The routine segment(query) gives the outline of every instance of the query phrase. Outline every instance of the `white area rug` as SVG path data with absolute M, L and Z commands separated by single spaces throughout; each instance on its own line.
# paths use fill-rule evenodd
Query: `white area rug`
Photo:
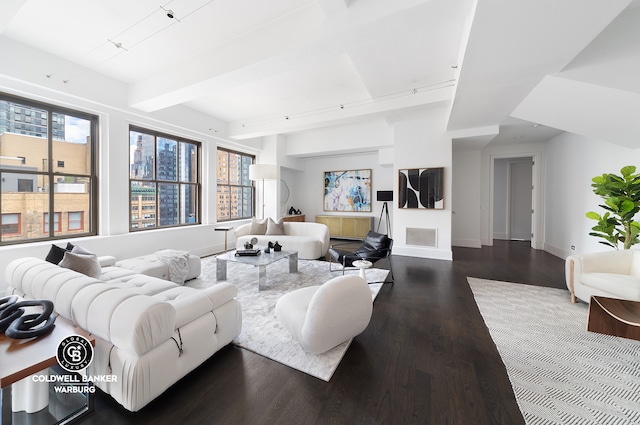
M 505 365 L 521 411 L 527 424 L 576 424 L 585 425 L 608 424 L 623 425 L 640 424 L 640 342 L 586 331 L 588 306 L 583 303 L 572 305 L 568 291 L 521 284 L 467 278 L 477 304 Z
M 330 272 L 328 263 L 323 261 L 299 260 L 298 273 L 289 273 L 287 258 L 267 266 L 267 290 L 257 291 L 258 270 L 254 267 L 230 262 L 227 266 L 227 280 L 238 288 L 238 299 L 242 306 L 243 322 L 241 334 L 234 340 L 234 344 L 328 382 L 346 351 L 351 341 L 346 342 L 320 355 L 306 353 L 287 330 L 281 326 L 274 313 L 276 301 L 285 293 L 303 287 L 322 284 L 333 277 L 340 276 L 341 272 Z M 187 282 L 186 286 L 200 288 L 216 285 L 216 262 L 214 256 L 202 259 L 202 276 Z M 387 270 L 371 268 L 366 271 L 368 281 L 384 281 L 388 273 Z M 374 300 L 383 284 L 369 284 Z M 357 274 L 359 270 L 348 270 L 346 274 Z

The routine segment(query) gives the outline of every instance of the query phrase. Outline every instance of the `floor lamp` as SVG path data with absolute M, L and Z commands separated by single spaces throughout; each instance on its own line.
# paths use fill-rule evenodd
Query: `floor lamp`
M 379 233 L 380 226 L 382 221 L 383 214 L 385 214 L 386 221 L 387 233 L 388 237 L 391 238 L 391 225 L 389 215 L 388 205 L 388 201 L 393 201 L 393 191 L 377 191 L 377 201 L 382 201 L 384 202 L 383 206 L 379 220 L 377 230 L 375 230 Z
M 264 219 L 265 200 L 264 187 L 264 180 L 276 180 L 278 176 L 278 168 L 276 165 L 266 164 L 252 164 L 249 168 L 249 179 L 253 181 L 262 180 L 262 213 L 261 218 Z

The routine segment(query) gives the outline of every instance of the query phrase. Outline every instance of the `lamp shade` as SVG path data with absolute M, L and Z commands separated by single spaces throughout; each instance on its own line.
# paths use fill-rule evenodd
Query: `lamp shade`
M 249 168 L 249 180 L 273 180 L 277 179 L 278 169 L 277 165 L 267 164 L 252 164 Z
M 393 191 L 391 190 L 387 191 L 377 191 L 377 201 L 393 201 Z

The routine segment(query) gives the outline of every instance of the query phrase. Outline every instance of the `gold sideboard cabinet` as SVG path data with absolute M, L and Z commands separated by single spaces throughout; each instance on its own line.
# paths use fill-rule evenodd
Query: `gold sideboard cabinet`
M 329 215 L 315 215 L 315 222 L 327 225 L 329 229 L 331 238 L 360 239 L 364 239 L 369 231 L 372 230 L 374 217 L 372 216 L 351 216 Z

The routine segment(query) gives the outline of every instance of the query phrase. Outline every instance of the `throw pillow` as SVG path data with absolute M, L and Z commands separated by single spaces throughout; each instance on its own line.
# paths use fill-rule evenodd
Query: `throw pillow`
M 96 255 L 76 245 L 72 251 L 66 251 L 62 260 L 59 264 L 61 266 L 78 272 L 94 278 L 99 279 L 101 275 L 101 268 Z
M 263 235 L 266 233 L 267 227 L 267 219 L 259 220 L 255 218 L 253 218 L 251 223 L 251 227 L 249 233 L 251 235 Z
M 47 261 L 54 264 L 59 264 L 62 259 L 63 259 L 64 255 L 67 251 L 66 249 L 53 244 L 45 259 Z
M 268 218 L 267 226 L 266 235 L 284 235 L 284 223 L 281 217 L 277 222 L 273 220 L 270 218 Z

